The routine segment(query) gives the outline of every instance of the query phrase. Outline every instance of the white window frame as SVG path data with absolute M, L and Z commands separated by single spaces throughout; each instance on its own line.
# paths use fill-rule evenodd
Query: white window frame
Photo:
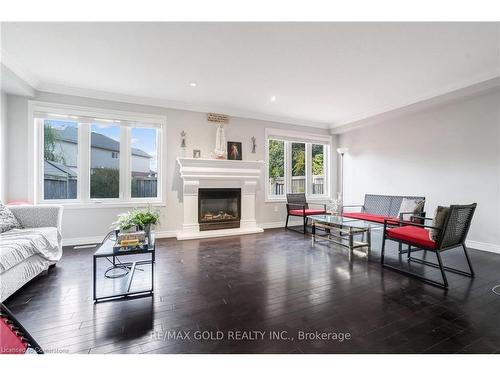
M 305 190 L 306 198 L 310 201 L 323 201 L 331 199 L 330 179 L 331 177 L 331 165 L 330 161 L 331 155 L 331 145 L 332 141 L 330 136 L 299 132 L 280 129 L 266 128 L 265 133 L 265 202 L 286 202 L 286 194 L 291 192 L 291 186 L 292 174 L 291 169 L 292 165 L 291 154 L 291 143 L 305 143 L 305 151 L 306 155 L 305 166 Z M 284 150 L 284 162 L 285 178 L 284 195 L 280 196 L 270 194 L 269 179 L 269 140 L 285 141 Z M 324 167 L 325 177 L 323 194 L 312 194 L 312 144 L 324 145 Z
M 151 204 L 161 206 L 165 206 L 165 197 L 166 175 L 162 161 L 166 151 L 165 137 L 166 129 L 166 117 L 164 116 L 77 106 L 34 101 L 31 101 L 29 110 L 36 150 L 34 154 L 33 167 L 34 184 L 33 201 L 37 204 L 59 204 L 69 208 L 93 208 L 97 206 L 127 207 Z M 44 199 L 43 184 L 44 167 L 43 142 L 43 124 L 41 118 L 50 118 L 70 121 L 78 118 L 77 193 L 77 199 Z M 119 198 L 90 198 L 90 160 L 91 156 L 90 133 L 90 124 L 99 119 L 106 119 L 115 120 L 115 123 L 121 127 L 119 164 L 120 168 L 120 193 Z M 157 128 L 157 184 L 157 197 L 131 198 L 131 147 L 130 138 L 131 129 L 136 127 Z M 44 117 L 38 114 L 47 114 Z

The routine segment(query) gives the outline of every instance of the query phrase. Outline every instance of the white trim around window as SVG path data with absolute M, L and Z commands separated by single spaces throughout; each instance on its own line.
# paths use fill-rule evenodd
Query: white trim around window
M 110 207 L 121 207 L 140 206 L 148 204 L 163 206 L 165 202 L 166 173 L 162 164 L 163 157 L 166 153 L 166 116 L 103 109 L 34 101 L 29 102 L 29 120 L 30 128 L 29 133 L 34 142 L 33 149 L 35 150 L 30 167 L 33 172 L 33 201 L 37 204 L 61 204 L 69 208 L 88 208 L 101 206 Z M 78 122 L 77 157 L 77 191 L 75 199 L 44 199 L 43 185 L 44 181 L 44 153 L 43 118 L 72 121 Z M 119 177 L 119 198 L 106 198 L 94 199 L 90 197 L 90 169 L 91 153 L 90 140 L 91 124 L 99 122 L 109 122 L 120 126 Z M 140 128 L 142 127 L 156 129 L 157 192 L 156 197 L 132 198 L 131 186 L 132 154 L 131 133 L 133 128 Z
M 304 191 L 309 201 L 325 201 L 331 198 L 330 190 L 331 166 L 330 160 L 331 154 L 331 145 L 332 141 L 331 136 L 311 133 L 305 133 L 283 129 L 266 128 L 265 133 L 265 202 L 286 202 L 286 194 L 292 192 L 292 185 L 293 181 L 292 172 L 292 143 L 301 143 L 305 144 L 305 182 Z M 279 195 L 274 195 L 270 193 L 271 189 L 269 174 L 269 140 L 281 141 L 284 142 L 284 172 L 283 185 L 280 189 L 283 193 Z M 322 185 L 322 193 L 314 193 L 312 163 L 312 145 L 322 145 L 323 149 L 324 177 Z

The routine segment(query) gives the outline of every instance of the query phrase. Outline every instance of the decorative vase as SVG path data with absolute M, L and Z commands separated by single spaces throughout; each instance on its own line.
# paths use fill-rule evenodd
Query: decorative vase
M 144 226 L 145 236 L 146 236 L 148 245 L 152 244 L 151 243 L 151 224 L 148 224 Z

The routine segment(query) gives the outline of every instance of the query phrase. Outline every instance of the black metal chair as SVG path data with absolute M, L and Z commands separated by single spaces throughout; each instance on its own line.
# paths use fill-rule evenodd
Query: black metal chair
M 313 209 L 309 208 L 310 203 L 307 202 L 305 193 L 288 193 L 287 196 L 287 216 L 286 221 L 285 228 L 293 230 L 299 233 L 306 233 L 306 229 L 308 220 L 307 215 L 317 215 L 326 213 L 326 204 L 314 204 L 317 205 L 321 205 L 323 209 Z M 303 217 L 303 232 L 294 229 L 288 228 L 288 222 L 290 216 Z
M 389 220 L 385 220 L 384 225 L 384 232 L 381 256 L 381 262 L 382 266 L 418 279 L 427 283 L 444 289 L 448 289 L 448 282 L 445 273 L 447 271 L 470 277 L 474 277 L 474 273 L 465 242 L 477 203 L 469 205 L 451 205 L 449 211 L 441 228 L 434 227 L 429 225 L 400 221 L 398 227 L 387 227 L 394 224 Z M 386 240 L 390 240 L 409 245 L 407 256 L 408 262 L 415 262 L 441 269 L 440 270 L 443 281 L 442 283 L 429 279 L 421 275 L 395 267 L 385 263 L 385 244 Z M 443 265 L 440 253 L 458 247 L 463 248 L 470 272 L 467 272 L 449 267 Z M 411 256 L 412 252 L 420 250 L 434 252 L 436 255 L 438 263 L 429 262 L 423 259 L 415 258 Z M 428 229 L 434 229 L 440 232 L 436 241 L 430 239 Z M 433 219 L 418 217 L 420 219 L 431 220 Z

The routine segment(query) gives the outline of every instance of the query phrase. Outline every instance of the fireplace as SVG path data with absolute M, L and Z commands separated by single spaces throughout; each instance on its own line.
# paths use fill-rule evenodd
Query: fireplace
M 200 188 L 198 192 L 198 220 L 200 231 L 235 228 L 240 228 L 241 212 L 241 189 L 237 188 Z

